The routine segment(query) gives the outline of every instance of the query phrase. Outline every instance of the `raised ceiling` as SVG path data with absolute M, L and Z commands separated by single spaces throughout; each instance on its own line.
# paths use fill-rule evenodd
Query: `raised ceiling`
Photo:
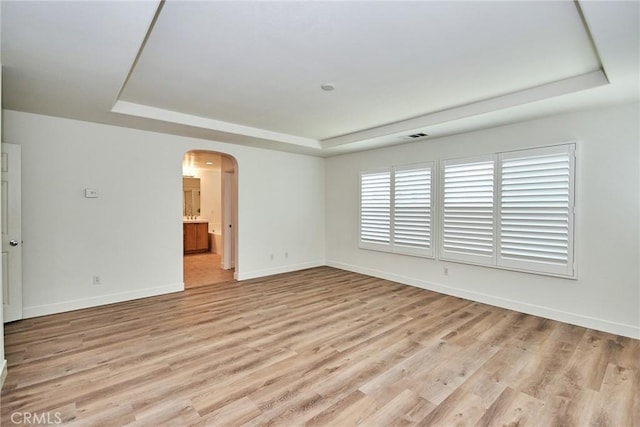
M 407 142 L 406 135 L 421 131 L 435 137 L 573 110 L 638 100 L 639 27 L 637 2 L 456 2 L 452 1 L 284 2 L 169 1 L 165 2 L 2 2 L 3 104 L 5 108 L 323 156 Z M 335 91 L 321 91 L 322 83 L 334 83 Z

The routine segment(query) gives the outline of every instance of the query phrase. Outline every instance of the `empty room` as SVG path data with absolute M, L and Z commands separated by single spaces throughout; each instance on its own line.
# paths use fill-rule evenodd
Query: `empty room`
M 0 222 L 2 229 L 0 364 L 0 425 L 181 426 L 640 426 L 640 2 L 636 1 L 37 1 L 0 1 L 2 176 Z

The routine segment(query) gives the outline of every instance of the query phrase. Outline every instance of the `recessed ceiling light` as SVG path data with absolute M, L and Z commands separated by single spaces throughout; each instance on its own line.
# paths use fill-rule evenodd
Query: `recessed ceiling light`
M 208 161 L 204 164 L 209 165 L 213 165 L 213 162 L 209 161 Z
M 325 83 L 320 85 L 321 89 L 325 91 L 332 91 L 335 89 L 335 85 L 331 83 Z

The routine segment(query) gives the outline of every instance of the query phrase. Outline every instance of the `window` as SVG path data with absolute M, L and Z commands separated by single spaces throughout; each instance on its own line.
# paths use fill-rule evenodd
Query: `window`
M 574 149 L 574 144 L 560 146 L 511 152 L 482 157 L 443 161 L 441 224 L 440 257 L 444 260 L 460 261 L 555 275 L 573 277 Z
M 433 162 L 416 165 L 412 165 L 362 172 L 360 183 L 360 248 L 371 249 L 420 256 L 433 256 L 432 237 L 433 222 L 432 209 L 432 183 Z
M 390 244 L 391 229 L 390 225 L 391 213 L 391 201 L 390 197 L 391 187 L 391 174 L 390 170 L 382 170 L 384 171 L 364 173 L 361 174 L 361 205 L 360 228 L 360 237 L 361 243 L 371 245 L 370 248 L 374 248 L 378 245 L 386 246 Z
M 359 248 L 434 258 L 434 214 L 438 213 L 438 259 L 566 277 L 575 277 L 573 247 L 575 167 L 575 143 L 558 146 L 501 153 L 469 158 L 440 161 L 439 205 L 435 212 L 433 186 L 434 162 L 384 168 L 360 173 L 360 233 Z
M 451 160 L 443 162 L 444 176 L 443 180 L 442 239 L 441 254 L 443 258 L 482 263 L 493 263 L 494 259 L 494 160 L 492 156 L 467 160 Z
M 394 180 L 393 231 L 393 240 L 395 252 L 419 255 L 433 256 L 431 245 L 431 181 L 432 169 L 431 165 L 422 165 L 420 166 L 407 166 L 395 169 Z
M 499 262 L 502 266 L 573 276 L 573 229 L 574 145 L 501 154 L 501 175 L 499 247 Z

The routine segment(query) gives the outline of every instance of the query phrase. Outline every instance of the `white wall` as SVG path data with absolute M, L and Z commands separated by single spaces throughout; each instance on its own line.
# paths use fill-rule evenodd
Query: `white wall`
M 326 185 L 327 263 L 331 265 L 520 311 L 633 337 L 640 338 L 640 161 L 639 106 L 630 105 L 558 116 L 454 136 L 331 158 L 326 161 Z M 363 250 L 358 248 L 358 178 L 359 170 L 391 165 L 398 165 L 561 143 L 578 140 L 576 249 L 579 280 L 563 279 Z M 450 274 L 444 277 L 443 268 L 446 264 Z
M 325 248 L 329 264 L 555 319 L 630 336 L 640 336 L 640 238 L 640 138 L 638 126 L 638 104 L 559 116 L 445 138 L 324 159 L 12 111 L 4 111 L 3 141 L 22 145 L 23 161 L 24 316 L 34 316 L 182 289 L 181 164 L 185 151 L 200 149 L 229 153 L 238 161 L 239 202 L 237 271 L 239 280 L 324 264 Z M 579 142 L 577 247 L 578 281 L 448 263 L 449 276 L 443 276 L 443 262 L 363 250 L 357 248 L 358 170 L 391 164 L 402 164 L 573 141 Z M 99 199 L 84 199 L 83 188 L 98 188 Z M 97 286 L 91 284 L 93 274 L 101 275 L 104 284 Z
M 239 185 L 238 216 L 238 258 L 235 271 L 240 279 L 322 265 L 324 261 L 324 161 L 318 158 L 71 120 L 4 110 L 4 141 L 22 145 L 23 185 L 23 264 L 24 316 L 29 317 L 183 289 L 182 254 L 182 159 L 186 150 L 201 149 L 227 153 L 237 159 Z M 84 188 L 99 189 L 99 199 L 88 199 L 83 197 Z M 103 284 L 98 286 L 92 284 L 93 275 L 101 275 Z
M 200 218 L 205 219 L 209 222 L 208 229 L 210 233 L 214 232 L 221 233 L 221 214 L 222 207 L 221 198 L 222 188 L 221 177 L 221 169 L 215 169 L 194 168 L 194 176 L 200 179 L 200 190 L 201 194 L 200 199 L 200 210 L 201 208 Z

